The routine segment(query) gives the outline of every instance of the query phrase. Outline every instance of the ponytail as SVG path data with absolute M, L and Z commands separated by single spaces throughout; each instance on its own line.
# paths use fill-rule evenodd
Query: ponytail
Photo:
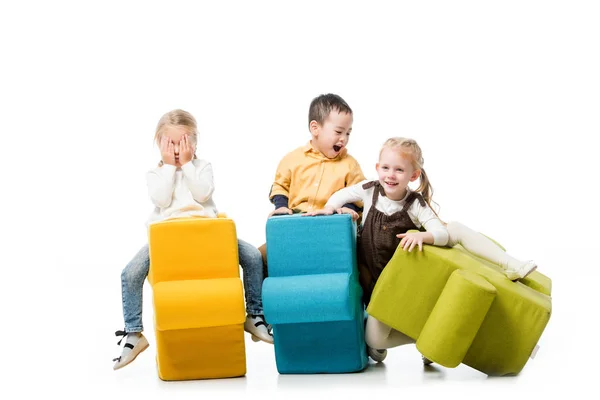
M 425 169 L 421 166 L 420 183 L 416 191 L 416 192 L 420 193 L 423 198 L 435 214 L 438 215 L 433 206 L 433 204 L 437 204 L 432 200 L 433 194 L 433 188 L 426 173 Z

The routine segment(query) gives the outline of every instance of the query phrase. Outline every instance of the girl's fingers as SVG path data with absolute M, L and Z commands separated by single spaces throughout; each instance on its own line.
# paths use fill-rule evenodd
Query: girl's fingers
M 409 252 L 411 252 L 414 248 L 416 246 L 417 242 L 413 240 L 411 243 L 410 247 L 409 248 Z
M 396 237 L 399 238 L 404 238 L 406 235 L 406 233 L 401 233 L 403 234 L 397 234 Z

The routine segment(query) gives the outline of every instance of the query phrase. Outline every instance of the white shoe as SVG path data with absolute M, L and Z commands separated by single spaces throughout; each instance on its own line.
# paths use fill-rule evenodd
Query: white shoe
M 378 363 L 383 362 L 387 355 L 387 350 L 385 349 L 375 349 L 368 346 L 367 347 L 367 353 L 370 358 L 374 361 Z
M 423 365 L 427 366 L 432 364 L 433 362 L 433 361 L 429 359 L 422 355 L 422 359 Z
M 504 272 L 509 280 L 516 281 L 522 279 L 529 275 L 532 272 L 537 269 L 537 264 L 533 261 L 528 261 L 523 264 L 518 268 L 514 270 L 512 269 L 508 269 Z
M 142 352 L 150 346 L 146 338 L 139 332 L 139 336 L 130 334 L 127 334 L 123 331 L 117 331 L 115 334 L 118 336 L 125 336 L 117 343 L 119 344 L 124 339 L 126 339 L 121 356 L 114 359 L 115 363 L 113 367 L 114 370 L 117 370 L 126 366 L 135 360 L 136 357 Z
M 260 315 L 256 316 L 248 315 L 244 324 L 244 330 L 252 335 L 251 337 L 253 341 L 257 342 L 259 341 L 263 341 L 267 343 L 273 344 L 273 336 L 269 329 L 264 319 L 264 316 Z

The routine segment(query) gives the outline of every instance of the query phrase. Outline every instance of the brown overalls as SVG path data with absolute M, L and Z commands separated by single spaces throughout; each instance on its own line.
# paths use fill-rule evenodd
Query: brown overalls
M 395 236 L 401 233 L 405 233 L 411 229 L 418 229 L 409 216 L 407 211 L 416 199 L 425 207 L 426 202 L 420 194 L 411 191 L 402 209 L 389 216 L 378 210 L 376 206 L 379 195 L 385 196 L 385 192 L 379 181 L 371 181 L 363 185 L 363 189 L 374 187 L 371 207 L 368 212 L 367 217 L 358 234 L 358 240 L 357 244 L 358 250 L 359 278 L 363 291 L 363 300 L 366 306 L 368 304 L 375 285 L 381 273 L 395 252 L 401 240 Z

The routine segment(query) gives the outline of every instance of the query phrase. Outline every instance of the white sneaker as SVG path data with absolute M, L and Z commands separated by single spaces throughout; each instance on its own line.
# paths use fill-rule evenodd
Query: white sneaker
M 253 341 L 257 342 L 259 341 L 263 341 L 267 343 L 273 344 L 273 336 L 266 323 L 264 319 L 264 316 L 260 315 L 256 316 L 252 315 L 248 315 L 244 324 L 244 330 L 252 335 L 251 337 Z
M 383 362 L 387 355 L 387 350 L 385 349 L 375 349 L 368 346 L 367 347 L 367 353 L 370 358 L 374 361 L 378 363 Z
M 142 352 L 150 346 L 146 338 L 141 333 L 137 334 L 133 333 L 128 334 L 123 331 L 118 331 L 114 334 L 124 337 L 117 343 L 120 344 L 123 339 L 126 339 L 121 356 L 114 359 L 115 363 L 112 369 L 117 370 L 126 366 L 135 360 L 136 357 Z
M 530 260 L 523 264 L 518 268 L 514 270 L 512 269 L 508 269 L 504 272 L 509 280 L 516 281 L 522 279 L 529 275 L 532 272 L 538 268 L 535 262 Z

